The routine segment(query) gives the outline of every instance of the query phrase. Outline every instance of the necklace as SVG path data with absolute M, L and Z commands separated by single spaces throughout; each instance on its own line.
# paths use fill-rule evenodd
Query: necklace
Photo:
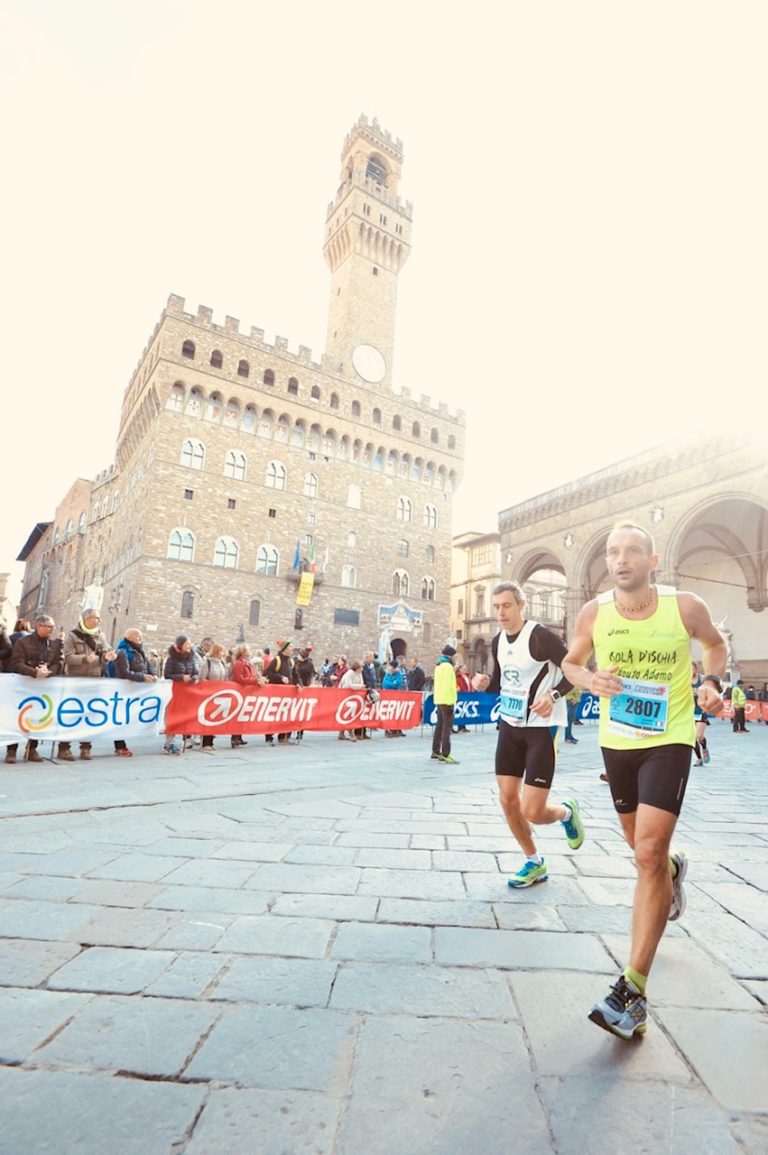
M 626 606 L 619 601 L 614 590 L 614 605 L 623 612 L 629 613 L 640 612 L 650 607 L 653 603 L 654 599 L 655 587 L 651 585 L 649 601 L 636 606 Z

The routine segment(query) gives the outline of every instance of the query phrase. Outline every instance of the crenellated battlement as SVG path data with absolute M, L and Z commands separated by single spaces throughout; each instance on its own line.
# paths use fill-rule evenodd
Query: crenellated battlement
M 403 146 L 401 138 L 393 138 L 390 132 L 381 127 L 376 117 L 369 121 L 366 115 L 361 114 L 353 127 L 347 135 L 344 142 L 342 157 L 346 154 L 355 136 L 362 136 L 366 139 L 375 147 L 387 152 L 398 161 L 402 163 L 403 155 Z
M 393 196 L 389 195 L 384 187 L 376 182 L 368 179 L 364 179 L 353 184 L 349 182 L 343 184 L 340 188 L 334 201 L 328 203 L 326 218 L 326 222 L 329 220 L 348 194 L 349 188 L 354 187 L 363 190 L 376 200 L 377 204 L 382 204 L 406 218 L 411 223 L 413 219 L 413 203 L 409 201 L 404 201 L 397 195 Z

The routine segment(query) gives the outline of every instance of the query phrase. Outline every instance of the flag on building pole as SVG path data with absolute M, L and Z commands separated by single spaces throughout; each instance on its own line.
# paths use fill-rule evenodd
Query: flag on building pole
M 311 549 L 310 558 L 310 572 L 314 574 L 317 572 L 316 548 L 314 542 Z
M 301 564 L 300 543 L 297 538 L 296 548 L 292 568 L 296 571 L 300 570 Z

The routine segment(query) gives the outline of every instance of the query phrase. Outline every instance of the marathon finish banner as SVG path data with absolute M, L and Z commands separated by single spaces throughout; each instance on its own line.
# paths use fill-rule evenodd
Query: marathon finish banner
M 173 690 L 166 717 L 166 729 L 168 733 L 209 735 L 222 734 L 271 734 L 295 731 L 336 731 L 361 728 L 390 730 L 414 728 L 420 724 L 422 715 L 422 694 L 414 692 L 380 690 L 378 702 L 369 702 L 365 691 L 348 691 L 316 686 L 307 687 L 277 686 L 251 687 L 232 682 L 201 682 L 193 684 L 173 683 Z
M 121 679 L 99 678 L 53 677 L 37 679 L 22 675 L 4 674 L 0 678 L 0 743 L 19 743 L 29 739 L 90 742 L 104 735 L 112 740 L 157 735 L 162 729 L 165 710 L 171 691 L 171 682 L 139 683 Z

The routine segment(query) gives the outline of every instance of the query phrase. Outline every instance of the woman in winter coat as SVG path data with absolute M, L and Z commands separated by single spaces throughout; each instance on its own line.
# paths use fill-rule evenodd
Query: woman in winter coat
M 153 682 L 157 680 L 155 675 L 151 672 L 149 660 L 142 646 L 143 637 L 141 631 L 137 629 L 129 629 L 117 646 L 114 662 L 108 664 L 107 673 L 113 667 L 115 676 L 121 679 L 137 682 Z M 114 742 L 116 756 L 131 757 L 133 753 L 121 739 Z
M 387 664 L 382 682 L 382 689 L 387 690 L 407 690 L 407 675 L 405 671 L 394 658 Z M 403 730 L 385 730 L 385 737 L 396 737 L 405 736 Z
M 343 675 L 339 683 L 338 688 L 344 690 L 359 690 L 365 688 L 365 683 L 362 672 L 362 663 L 354 661 Z M 351 729 L 347 731 L 341 730 L 338 736 L 340 740 L 356 741 L 358 737 L 364 737 L 364 731 Z
M 197 660 L 192 643 L 186 635 L 179 635 L 174 642 L 168 649 L 164 664 L 163 675 L 168 680 L 194 684 L 199 678 Z M 178 754 L 192 744 L 190 735 L 183 735 L 183 746 L 180 747 L 175 735 L 166 733 L 164 748 L 167 753 Z
M 226 660 L 227 652 L 224 646 L 217 643 L 213 643 L 207 653 L 199 662 L 200 676 L 200 681 L 225 681 L 229 679 L 229 673 L 228 664 Z M 212 754 L 214 750 L 214 734 L 204 734 L 202 740 L 202 752 Z
M 101 628 L 101 616 L 95 608 L 85 608 L 76 627 L 66 636 L 63 646 L 63 667 L 65 676 L 90 677 L 100 677 L 105 674 L 107 663 L 116 659 L 116 653 L 110 646 Z M 66 761 L 75 761 L 69 742 L 59 742 L 57 758 Z M 80 741 L 80 759 L 91 760 L 91 743 Z M 125 742 L 114 742 L 115 752 L 125 747 Z
M 246 686 L 257 686 L 263 684 L 263 679 L 257 672 L 251 660 L 250 647 L 246 644 L 241 644 L 236 647 L 233 653 L 233 658 L 231 676 L 232 680 Z M 241 735 L 231 735 L 231 748 L 236 748 L 247 745 Z

